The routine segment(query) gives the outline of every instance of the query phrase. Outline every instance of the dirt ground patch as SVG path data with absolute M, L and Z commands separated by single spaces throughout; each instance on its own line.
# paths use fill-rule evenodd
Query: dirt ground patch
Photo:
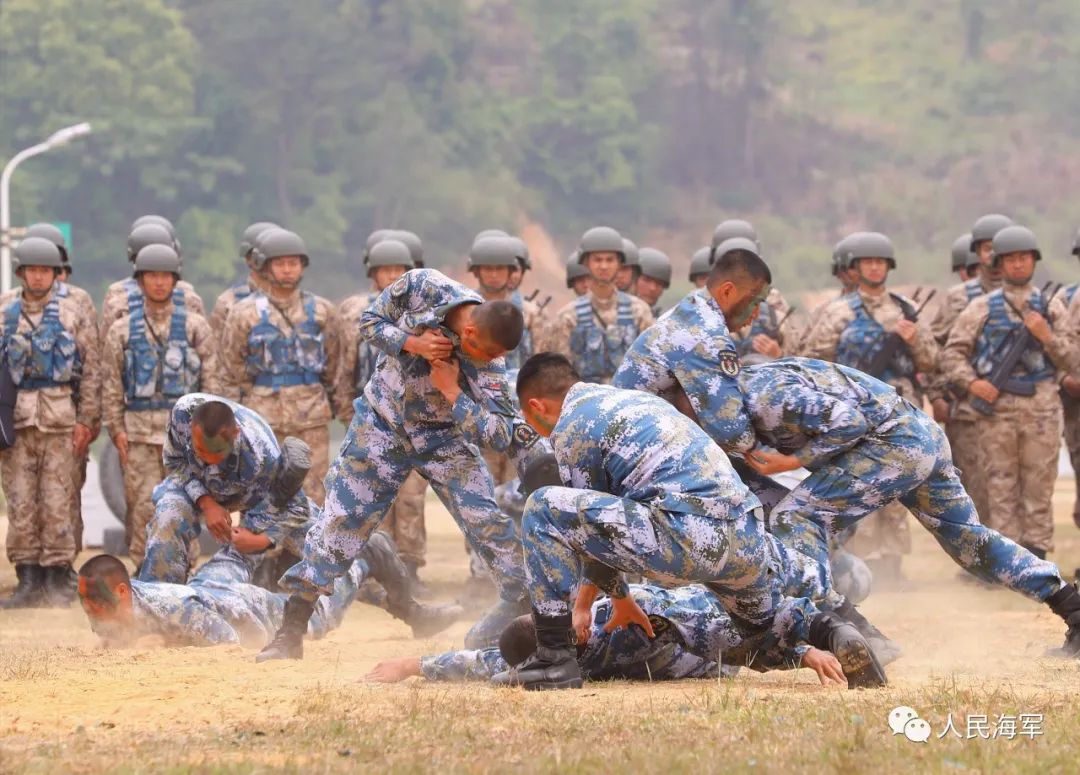
M 960 581 L 957 570 L 926 533 L 913 524 L 915 550 L 904 566 L 910 582 L 902 591 L 874 593 L 863 609 L 904 648 L 904 657 L 889 667 L 891 685 L 885 690 L 853 692 L 820 688 L 810 671 L 764 675 L 743 672 L 733 680 L 652 684 L 602 683 L 577 691 L 535 694 L 469 685 L 430 684 L 416 679 L 394 686 L 367 685 L 362 678 L 381 658 L 439 652 L 461 644 L 468 622 L 432 640 L 413 641 L 407 628 L 379 610 L 357 603 L 341 628 L 322 641 L 309 642 L 303 662 L 255 665 L 253 652 L 236 647 L 100 651 L 79 609 L 0 613 L 0 772 L 320 772 L 368 770 L 497 772 L 574 771 L 813 772 L 1077 772 L 1080 753 L 1080 663 L 1044 659 L 1042 650 L 1061 641 L 1064 625 L 1045 608 L 1013 594 Z M 430 562 L 421 575 L 447 600 L 458 594 L 467 571 L 462 538 L 440 505 L 429 501 Z M 1054 498 L 1059 527 L 1055 557 L 1069 574 L 1080 562 L 1080 532 L 1071 524 L 1072 482 L 1061 482 Z M 885 719 L 898 704 L 914 707 L 933 729 L 924 745 L 892 734 Z M 12 568 L 0 563 L 0 590 L 13 584 Z M 960 736 L 944 731 L 950 714 Z M 1009 718 L 1017 719 L 1016 734 L 1008 735 Z

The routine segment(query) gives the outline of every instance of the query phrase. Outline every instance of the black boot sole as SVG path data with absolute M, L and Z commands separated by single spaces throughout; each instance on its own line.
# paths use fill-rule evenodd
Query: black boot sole
M 535 683 L 523 687 L 529 691 L 542 691 L 572 689 L 580 689 L 583 685 L 583 679 L 579 677 L 575 678 L 552 682 L 548 681 Z
M 844 673 L 848 680 L 848 689 L 869 688 L 877 688 L 888 684 L 884 671 L 867 642 L 849 641 L 840 646 L 833 652 L 840 663 Z

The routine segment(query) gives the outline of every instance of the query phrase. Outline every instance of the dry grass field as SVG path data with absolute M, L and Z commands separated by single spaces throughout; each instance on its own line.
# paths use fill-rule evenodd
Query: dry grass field
M 1065 628 L 1048 610 L 1006 591 L 991 591 L 957 580 L 957 570 L 922 529 L 915 526 L 915 551 L 906 563 L 907 589 L 873 595 L 863 609 L 906 650 L 890 668 L 888 689 L 856 692 L 818 686 L 811 671 L 766 675 L 743 673 L 733 680 L 648 684 L 602 683 L 577 691 L 536 694 L 471 685 L 428 684 L 416 678 L 394 686 L 366 684 L 363 676 L 382 658 L 439 652 L 461 643 L 467 622 L 429 641 L 413 641 L 406 627 L 375 608 L 357 604 L 341 629 L 309 645 L 305 661 L 255 665 L 252 652 L 237 647 L 100 651 L 79 609 L 0 613 L 0 772 L 346 772 L 360 771 L 521 772 L 930 772 L 1080 772 L 1080 663 L 1042 658 L 1044 647 L 1059 644 Z M 447 599 L 458 593 L 467 570 L 460 536 L 441 506 L 429 503 L 430 561 L 423 575 Z M 1072 483 L 1061 483 L 1055 497 L 1059 525 L 1057 557 L 1070 574 L 1080 562 L 1080 533 L 1070 522 Z M 912 706 L 931 725 L 931 739 L 920 744 L 890 732 L 886 716 L 896 705 Z M 5 564 L 0 566 L 0 589 L 10 589 L 14 572 Z M 950 713 L 958 734 L 944 732 Z

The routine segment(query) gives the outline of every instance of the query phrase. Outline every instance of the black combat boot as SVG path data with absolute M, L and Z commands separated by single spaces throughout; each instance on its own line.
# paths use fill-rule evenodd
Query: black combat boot
M 491 681 L 498 686 L 520 686 L 528 690 L 547 690 L 581 688 L 582 678 L 573 639 L 571 614 L 549 617 L 538 614 L 534 608 L 533 619 L 536 629 L 537 647 L 535 652 L 518 665 L 494 676 Z
M 845 599 L 842 605 L 832 611 L 842 619 L 855 627 L 869 642 L 882 666 L 889 664 L 901 656 L 902 650 L 898 644 L 879 630 L 849 601 Z
M 17 585 L 10 596 L 0 603 L 0 608 L 6 609 L 29 608 L 39 607 L 45 600 L 45 570 L 42 566 L 34 564 L 17 564 L 15 567 L 17 579 Z
M 255 662 L 288 659 L 303 659 L 303 638 L 306 633 L 309 620 L 314 610 L 314 603 L 293 595 L 286 601 L 282 625 L 272 640 L 256 657 Z
M 817 615 L 811 623 L 809 641 L 811 645 L 834 654 L 840 663 L 848 682 L 849 689 L 879 687 L 887 684 L 887 678 L 869 643 L 855 627 L 832 613 L 822 613 Z
M 45 603 L 52 607 L 68 608 L 77 598 L 77 580 L 73 581 L 70 565 L 51 566 L 44 568 L 44 593 Z
M 1069 658 L 1080 656 L 1080 594 L 1074 584 L 1066 584 L 1063 588 L 1048 598 L 1046 602 L 1053 612 L 1063 618 L 1068 626 L 1065 641 L 1062 647 L 1049 650 L 1047 655 Z
M 367 563 L 370 577 L 382 585 L 386 592 L 388 612 L 411 627 L 415 638 L 429 637 L 447 628 L 463 615 L 464 609 L 457 604 L 434 605 L 417 602 L 413 596 L 411 580 L 407 568 L 398 555 L 391 539 L 380 531 L 375 531 L 358 557 Z

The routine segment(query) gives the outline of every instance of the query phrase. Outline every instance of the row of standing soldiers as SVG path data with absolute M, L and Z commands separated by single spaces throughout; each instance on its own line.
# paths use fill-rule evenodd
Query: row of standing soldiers
M 338 306 L 299 287 L 310 259 L 300 236 L 269 222 L 254 223 L 243 232 L 239 252 L 249 271 L 246 280 L 222 292 L 207 320 L 202 299 L 182 277 L 182 248 L 170 221 L 151 214 L 135 220 L 126 243 L 133 276 L 109 286 L 100 316 L 88 294 L 69 282 L 71 265 L 62 233 L 48 224 L 33 225 L 15 251 L 21 288 L 2 298 L 3 359 L 13 382 L 13 436 L 0 456 L 0 471 L 9 514 L 7 553 L 20 582 L 6 605 L 67 604 L 74 597 L 72 563 L 82 544 L 81 493 L 89 445 L 104 427 L 118 449 L 124 470 L 127 540 L 134 563 L 141 563 L 155 486 L 163 479 L 162 449 L 170 408 L 182 394 L 199 391 L 218 393 L 250 407 L 267 419 L 277 437 L 298 436 L 310 445 L 313 464 L 304 489 L 320 505 L 329 458 L 329 422 L 351 420 L 353 399 L 362 391 L 379 354 L 359 337 L 359 316 L 377 295 L 410 269 L 423 266 L 422 243 L 411 231 L 378 230 L 369 237 L 363 257 L 372 290 L 347 298 Z M 928 297 L 911 299 L 887 289 L 888 272 L 897 265 L 893 244 L 882 234 L 861 231 L 844 238 L 834 249 L 832 271 L 842 287 L 839 297 L 818 307 L 798 334 L 788 302 L 773 288 L 734 338 L 744 359 L 799 354 L 856 366 L 886 380 L 916 405 L 928 400 L 948 431 L 957 465 L 984 521 L 1043 557 L 1053 547 L 1050 502 L 1064 415 L 1070 454 L 1080 454 L 1074 396 L 1080 396 L 1080 381 L 1063 366 L 1077 339 L 1076 284 L 1050 295 L 1030 285 L 1035 262 L 1042 258 L 1033 233 L 1002 216 L 985 216 L 953 246 L 952 265 L 964 281 L 947 291 L 931 324 L 919 312 Z M 607 226 L 588 230 L 567 265 L 567 284 L 577 298 L 552 315 L 517 289 L 531 265 L 525 242 L 496 229 L 479 233 L 469 253 L 469 267 L 485 300 L 509 299 L 524 312 L 526 333 L 506 364 L 512 370 L 536 351 L 551 350 L 566 354 L 587 381 L 608 383 L 633 340 L 661 313 L 657 302 L 673 280 L 671 262 L 660 250 L 638 247 Z M 898 576 L 900 555 L 909 550 L 905 510 L 886 507 L 850 540 L 882 577 Z M 384 529 L 391 533 L 413 575 L 424 562 L 426 546 L 423 511 L 425 483 L 415 471 L 402 489 Z M 689 280 L 701 287 L 714 260 L 732 250 L 760 251 L 757 233 L 746 221 L 729 220 L 716 227 L 711 243 L 692 257 Z M 1030 342 L 1003 382 L 991 380 L 1006 348 L 1024 330 Z M 488 451 L 484 456 L 497 485 L 515 475 L 505 455 Z

